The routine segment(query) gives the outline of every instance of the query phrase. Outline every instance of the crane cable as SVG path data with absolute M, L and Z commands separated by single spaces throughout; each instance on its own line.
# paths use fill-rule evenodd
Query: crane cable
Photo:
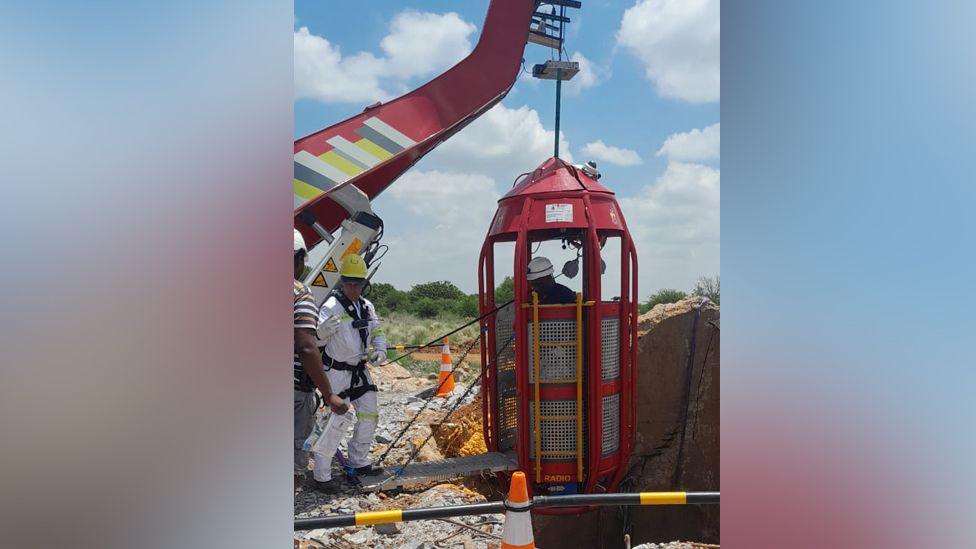
M 377 461 L 380 466 L 389 453 L 397 444 L 403 436 L 437 395 L 440 389 L 448 380 L 446 375 L 433 390 L 430 397 L 426 398 L 423 405 L 412 418 L 400 431 Z M 473 347 L 480 339 L 480 334 L 479 337 L 474 339 L 468 346 L 462 354 L 457 363 L 452 366 L 450 376 L 453 376 L 454 371 L 464 359 Z
M 388 362 L 389 363 L 397 362 L 417 352 L 422 348 L 433 346 L 438 342 L 491 315 L 514 302 L 513 298 L 456 329 L 427 343 Z M 378 465 L 382 463 L 389 453 L 396 445 L 408 429 L 437 394 L 440 388 L 447 380 L 446 376 L 433 390 L 431 396 L 426 399 L 422 408 L 401 431 L 377 461 Z M 452 367 L 450 374 L 452 376 L 461 363 L 473 347 L 480 340 L 481 334 L 472 341 L 456 363 Z M 400 466 L 401 470 L 412 458 L 408 462 Z M 465 392 L 465 396 L 473 385 Z M 496 353 L 495 358 L 500 354 Z
M 448 412 L 434 427 L 424 441 L 416 447 L 409 457 L 404 463 L 397 466 L 393 474 L 388 476 L 383 482 L 389 481 L 402 475 L 404 468 L 408 465 L 416 458 L 420 451 L 447 420 L 457 409 L 474 387 L 480 382 L 481 376 L 478 376 L 468 387 L 456 401 Z M 507 349 L 514 339 L 514 332 L 506 342 L 503 347 L 496 352 L 491 362 L 494 363 L 498 356 Z M 397 440 L 404 434 L 406 430 L 420 414 L 419 411 L 399 435 Z M 396 442 L 394 441 L 381 457 L 379 462 L 380 464 L 389 452 L 394 446 Z M 436 394 L 436 388 L 431 397 L 428 398 L 428 403 Z M 482 372 L 486 364 L 481 364 Z M 473 344 L 468 348 L 468 352 L 473 345 Z M 462 362 L 459 360 L 458 365 Z
M 397 362 L 417 352 L 423 348 L 436 347 L 439 342 L 448 337 L 457 333 L 471 325 L 495 313 L 499 310 L 513 303 L 514 298 L 505 303 L 494 308 L 486 313 L 454 330 L 436 338 L 425 344 L 411 347 L 416 347 L 415 349 L 385 363 L 386 364 Z

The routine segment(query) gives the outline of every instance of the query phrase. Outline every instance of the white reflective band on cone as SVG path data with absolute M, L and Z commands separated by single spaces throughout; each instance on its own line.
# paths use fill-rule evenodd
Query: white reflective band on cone
M 504 527 L 503 530 L 502 549 L 527 549 L 535 547 L 531 521 L 531 514 L 528 510 L 524 511 L 514 511 L 510 510 L 506 511 Z M 525 509 L 529 507 L 529 502 L 518 503 L 506 502 L 509 507 L 517 509 Z

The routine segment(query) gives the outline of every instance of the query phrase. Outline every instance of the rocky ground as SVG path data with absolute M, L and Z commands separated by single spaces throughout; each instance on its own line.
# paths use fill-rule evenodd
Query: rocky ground
M 332 547 L 341 548 L 364 547 L 421 549 L 434 548 L 497 548 L 500 544 L 504 514 L 482 516 L 460 517 L 452 519 L 410 522 L 395 524 L 310 531 L 296 534 L 297 546 L 303 548 Z M 413 507 L 427 507 L 485 502 L 484 496 L 460 486 L 452 484 L 441 484 L 417 493 L 404 493 L 393 496 L 382 493 L 362 495 L 350 494 L 336 497 L 333 505 L 324 506 L 333 510 L 327 512 L 343 513 Z M 303 516 L 314 516 L 319 513 L 312 512 Z
M 403 464 L 454 405 L 461 409 L 446 422 L 441 433 L 421 447 L 414 460 L 419 462 L 442 459 L 441 446 L 452 456 L 470 451 L 479 437 L 465 423 L 479 390 L 477 386 L 458 404 L 468 384 L 458 383 L 451 395 L 445 398 L 434 398 L 425 409 L 424 404 L 436 386 L 436 377 L 417 377 L 395 363 L 370 369 L 379 388 L 380 419 L 372 455 L 377 460 L 408 422 L 419 415 L 403 437 L 386 458 L 384 465 Z M 455 547 L 468 549 L 499 547 L 503 514 L 387 525 L 296 532 L 296 546 L 305 548 L 334 547 L 446 548 Z M 331 495 L 316 492 L 307 481 L 302 483 L 295 494 L 295 516 L 302 518 L 342 513 L 477 503 L 487 501 L 484 495 L 465 486 L 459 478 L 456 484 L 445 483 L 392 492 L 362 493 L 344 478 L 338 464 L 334 462 L 334 478 L 341 479 L 342 493 Z

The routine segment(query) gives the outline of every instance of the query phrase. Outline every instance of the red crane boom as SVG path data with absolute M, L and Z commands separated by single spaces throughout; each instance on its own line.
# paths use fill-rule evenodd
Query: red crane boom
M 323 237 L 310 226 L 314 221 L 329 231 L 335 231 L 342 221 L 350 217 L 350 211 L 328 197 L 341 188 L 353 185 L 372 200 L 422 157 L 501 100 L 513 86 L 522 63 L 522 56 L 537 3 L 533 0 L 491 0 L 480 38 L 473 52 L 453 67 L 419 88 L 386 103 L 367 107 L 362 113 L 295 141 L 294 182 L 295 204 L 295 227 L 301 231 L 311 248 Z

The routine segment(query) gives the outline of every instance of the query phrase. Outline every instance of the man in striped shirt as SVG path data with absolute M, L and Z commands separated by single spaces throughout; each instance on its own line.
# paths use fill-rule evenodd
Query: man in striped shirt
M 326 404 L 336 413 L 343 414 L 348 410 L 348 404 L 332 391 L 331 385 L 325 374 L 316 333 L 318 322 L 318 308 L 311 293 L 305 285 L 298 280 L 304 271 L 307 252 L 304 240 L 299 231 L 294 230 L 294 357 L 293 361 L 294 381 L 294 470 L 296 487 L 308 468 L 308 453 L 302 450 L 303 443 L 313 429 L 316 404 L 314 393 L 316 388 L 320 391 Z

